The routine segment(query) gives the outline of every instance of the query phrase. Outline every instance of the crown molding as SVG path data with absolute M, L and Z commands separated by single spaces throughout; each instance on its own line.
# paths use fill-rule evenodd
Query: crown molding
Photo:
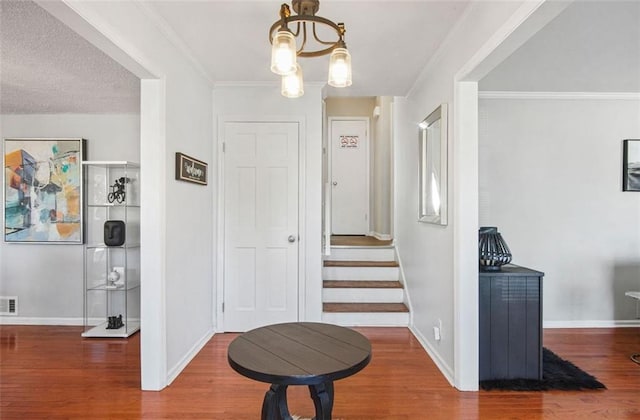
M 220 81 L 214 83 L 214 88 L 219 87 L 278 87 L 282 84 L 280 81 L 241 81 Z M 323 82 L 304 82 L 304 86 L 315 87 L 323 87 L 327 84 Z
M 135 3 L 143 13 L 146 16 L 150 19 L 153 24 L 165 37 L 194 67 L 212 86 L 216 83 L 211 77 L 199 60 L 197 60 L 191 49 L 187 45 L 166 20 L 147 3 L 139 0 L 136 0 Z
M 640 100 L 640 93 L 632 92 L 539 92 L 517 91 L 481 91 L 478 93 L 479 99 L 517 99 L 540 100 Z

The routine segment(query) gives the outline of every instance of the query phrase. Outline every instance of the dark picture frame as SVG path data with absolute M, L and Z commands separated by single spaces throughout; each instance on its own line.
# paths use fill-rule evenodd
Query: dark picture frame
M 623 191 L 632 191 L 636 192 L 640 191 L 640 139 L 627 139 L 623 141 L 623 164 L 622 183 Z
M 208 164 L 204 162 L 176 151 L 175 165 L 176 165 L 175 179 L 178 180 L 195 183 L 201 185 L 207 185 L 207 172 Z
M 83 195 L 83 178 L 82 163 L 86 155 L 86 140 L 81 138 L 4 138 L 4 159 L 3 163 L 5 174 L 3 186 L 4 216 L 4 242 L 9 243 L 62 244 L 82 244 L 84 240 Z

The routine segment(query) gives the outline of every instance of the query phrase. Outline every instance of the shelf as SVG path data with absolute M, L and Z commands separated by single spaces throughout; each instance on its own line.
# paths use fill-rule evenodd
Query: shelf
M 88 216 L 86 226 L 86 243 L 84 247 L 84 283 L 84 328 L 83 337 L 127 337 L 140 329 L 140 297 L 141 293 L 140 272 L 140 219 L 141 215 L 140 194 L 140 169 L 139 164 L 126 161 L 84 161 L 83 166 L 83 173 L 85 177 L 83 206 Z M 105 241 L 105 223 L 110 220 L 117 220 L 125 224 L 122 230 L 107 232 L 116 235 L 118 240 L 112 243 L 123 243 L 118 246 L 106 246 Z M 120 314 L 126 327 L 115 329 L 107 329 L 109 315 Z M 121 287 L 115 287 L 108 277 L 112 271 L 117 271 L 120 275 L 118 283 Z M 111 193 L 125 198 L 122 203 L 116 200 L 108 202 L 114 197 Z
M 104 322 L 82 333 L 82 337 L 100 337 L 107 338 L 111 337 L 118 338 L 125 338 L 130 336 L 136 332 L 140 330 L 140 322 L 134 321 L 129 321 L 129 325 L 128 329 L 126 323 L 123 327 L 116 329 L 107 329 L 108 322 Z
M 102 243 L 100 244 L 87 244 L 86 247 L 88 249 L 101 249 L 105 248 L 112 249 L 130 249 L 139 248 L 140 244 L 139 243 L 131 244 L 125 244 L 121 246 L 108 246 Z
M 83 161 L 82 164 L 83 165 L 98 167 L 105 168 L 117 168 L 122 167 L 139 168 L 139 164 L 137 163 L 126 161 Z
M 125 207 L 130 208 L 140 208 L 140 204 L 119 203 L 101 203 L 99 204 L 88 204 L 86 205 L 90 208 L 125 208 Z
M 99 286 L 89 287 L 86 289 L 89 291 L 127 291 L 135 289 L 140 287 L 140 283 L 138 282 L 133 282 L 135 283 L 128 285 L 127 285 L 126 289 L 124 286 L 120 287 L 115 287 L 113 288 L 104 284 L 98 285 Z

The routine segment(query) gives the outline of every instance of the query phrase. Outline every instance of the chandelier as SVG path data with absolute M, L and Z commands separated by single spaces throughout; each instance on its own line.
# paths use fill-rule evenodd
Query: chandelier
M 325 18 L 316 15 L 319 8 L 319 0 L 292 0 L 292 6 L 296 15 L 292 16 L 288 4 L 282 4 L 280 10 L 280 19 L 271 26 L 269 33 L 269 39 L 272 45 L 271 71 L 282 76 L 281 92 L 284 97 L 295 98 L 304 94 L 302 71 L 296 57 L 316 57 L 331 54 L 329 66 L 328 85 L 335 87 L 346 87 L 352 85 L 351 68 L 351 57 L 344 41 L 345 28 L 343 23 L 335 23 Z M 318 27 L 335 33 L 337 40 L 322 40 L 318 35 Z M 296 45 L 296 39 L 300 39 L 300 46 Z M 295 31 L 291 30 L 289 26 L 295 27 Z

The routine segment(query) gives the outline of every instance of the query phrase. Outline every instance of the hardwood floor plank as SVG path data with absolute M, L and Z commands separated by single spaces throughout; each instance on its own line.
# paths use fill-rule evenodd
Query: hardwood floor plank
M 371 236 L 357 235 L 331 235 L 331 245 L 334 246 L 388 246 L 392 244 L 393 240 L 380 240 L 376 238 Z
M 160 392 L 140 392 L 139 333 L 127 339 L 81 339 L 79 327 L 0 326 L 0 419 L 195 419 L 248 420 L 258 418 L 267 384 L 250 380 L 234 372 L 227 363 L 226 348 L 238 334 L 216 334 L 169 387 Z M 553 329 L 544 331 L 544 345 L 596 377 L 607 386 L 607 390 L 589 391 L 512 392 L 498 391 L 460 392 L 452 387 L 407 328 L 356 328 L 372 341 L 373 353 L 371 364 L 358 374 L 335 383 L 335 402 L 333 413 L 335 419 L 556 419 L 623 419 L 640 418 L 640 367 L 629 359 L 630 354 L 640 351 L 640 328 L 594 329 Z M 306 387 L 290 387 L 288 397 L 291 412 L 311 418 L 313 406 Z
M 323 303 L 323 312 L 343 312 L 347 313 L 360 312 L 409 312 L 408 308 L 406 307 L 404 303 Z

